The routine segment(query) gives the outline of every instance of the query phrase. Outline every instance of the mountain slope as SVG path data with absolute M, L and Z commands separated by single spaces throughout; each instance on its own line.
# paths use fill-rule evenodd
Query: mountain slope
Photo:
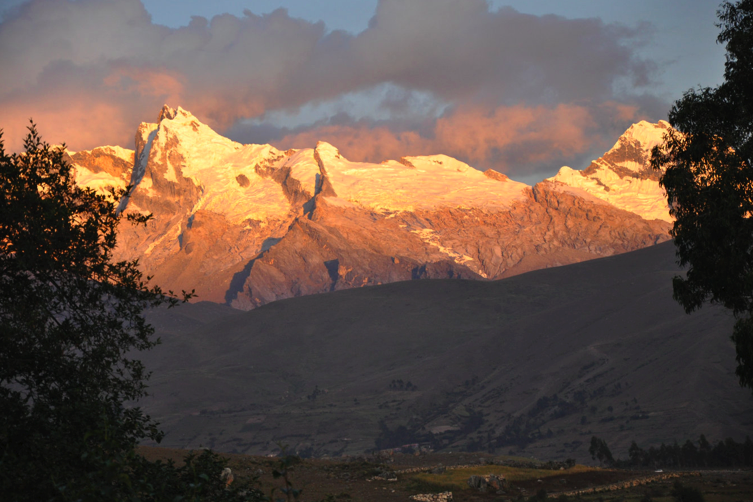
M 671 126 L 666 121 L 659 121 L 656 125 L 643 121 L 633 125 L 622 135 L 614 146 L 599 159 L 595 160 L 584 171 L 576 171 L 566 166 L 561 168 L 557 175 L 549 180 L 578 188 L 621 209 L 633 212 L 647 219 L 658 219 L 669 222 L 673 221 L 669 213 L 664 192 L 658 184 L 659 174 L 650 168 L 651 149 L 662 142 L 663 136 Z
M 417 278 L 500 278 L 531 270 L 566 264 L 624 252 L 651 245 L 666 239 L 666 227 L 660 222 L 644 220 L 633 214 L 552 189 L 542 183 L 526 194 L 525 203 L 514 204 L 506 211 L 488 211 L 472 208 L 448 208 L 432 211 L 400 212 L 389 218 L 358 208 L 345 208 L 333 205 L 330 198 L 320 197 L 309 220 L 300 219 L 276 245 L 256 258 L 240 290 L 230 304 L 246 310 L 283 298 Z
M 267 453 L 276 449 L 275 442 L 284 442 L 296 450 L 319 454 L 360 453 L 375 446 L 383 421 L 389 432 L 406 425 L 414 440 L 433 441 L 434 447 L 455 451 L 468 448 L 585 461 L 591 435 L 607 438 L 615 454 L 624 457 L 632 439 L 644 446 L 705 435 L 716 440 L 730 435 L 740 440 L 750 432 L 753 403 L 749 391 L 738 387 L 734 373 L 734 349 L 728 338 L 733 320 L 721 309 L 705 308 L 689 317 L 672 299 L 671 277 L 678 273 L 670 242 L 627 254 L 529 273 L 498 281 L 410 281 L 279 301 L 245 313 L 218 305 L 203 303 L 149 314 L 165 344 L 145 357 L 154 374 L 151 388 L 155 396 L 142 404 L 163 423 L 168 433 L 164 445 L 179 447 L 211 446 L 224 451 Z
M 668 240 L 669 222 L 660 218 L 667 210 L 663 199 L 644 197 L 646 191 L 660 190 L 654 178 L 643 180 L 626 175 L 624 183 L 614 183 L 607 196 L 590 186 L 605 178 L 604 171 L 645 175 L 646 150 L 656 141 L 657 127 L 646 123 L 634 125 L 607 155 L 594 163 L 602 166 L 567 178 L 564 174 L 530 187 L 491 170 L 483 173 L 455 159 L 442 155 L 404 158 L 379 164 L 352 162 L 344 158 L 334 146 L 321 142 L 312 148 L 282 152 L 269 145 L 242 145 L 219 135 L 186 110 L 164 107 L 156 124 L 142 123 L 137 130 L 135 151 L 106 147 L 71 155 L 80 182 L 101 190 L 109 181 L 115 186 L 135 185 L 133 194 L 120 209 L 154 214 L 147 228 L 124 224 L 120 230 L 118 258 L 138 258 L 143 269 L 164 289 L 196 289 L 200 299 L 224 303 L 248 310 L 278 299 L 402 280 L 425 278 L 498 279 L 531 270 L 617 254 Z M 636 189 L 638 181 L 650 188 Z

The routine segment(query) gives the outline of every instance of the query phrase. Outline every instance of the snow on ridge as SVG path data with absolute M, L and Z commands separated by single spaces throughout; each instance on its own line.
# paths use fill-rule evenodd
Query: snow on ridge
M 109 188 L 113 187 L 117 189 L 124 189 L 127 184 L 125 180 L 119 177 L 114 176 L 104 171 L 94 172 L 83 166 L 79 165 L 75 165 L 75 181 L 77 185 L 89 188 L 103 194 L 108 193 Z
M 440 252 L 459 265 L 472 266 L 470 262 L 474 262 L 473 258 L 464 254 L 459 253 L 452 249 L 442 245 L 439 240 L 435 230 L 427 228 L 412 230 L 410 232 L 416 235 L 425 243 L 435 248 Z M 486 273 L 478 267 L 471 267 L 474 269 L 478 268 L 475 272 L 485 279 L 489 279 Z
M 598 176 L 583 176 L 580 171 L 563 166 L 555 177 L 549 178 L 545 181 L 564 184 L 583 191 L 618 208 L 632 212 L 648 220 L 657 219 L 669 222 L 674 221 L 669 214 L 665 192 L 655 180 L 626 177 L 621 177 L 610 169 L 599 169 Z
M 523 183 L 491 179 L 479 171 L 456 159 L 443 155 L 404 157 L 401 161 L 386 161 L 380 164 L 347 161 L 337 149 L 328 143 L 319 142 L 316 151 L 326 173 L 326 177 L 339 199 L 379 212 L 432 210 L 444 207 L 472 207 L 490 209 L 508 209 L 515 201 L 524 199 L 529 186 Z
M 576 170 L 564 165 L 555 176 L 544 181 L 558 182 L 581 190 L 621 209 L 635 213 L 648 220 L 657 219 L 673 223 L 667 203 L 665 193 L 654 176 L 646 176 L 646 171 L 650 170 L 648 163 L 652 148 L 662 143 L 664 135 L 671 126 L 665 120 L 654 124 L 644 120 L 632 125 L 600 159 L 594 160 L 589 168 L 583 171 Z
M 134 150 L 124 148 L 117 145 L 107 145 L 103 146 L 100 146 L 88 151 L 75 152 L 71 151 L 67 151 L 68 154 L 72 156 L 78 153 L 91 154 L 99 152 L 118 158 L 128 163 L 133 163 L 134 157 Z
M 179 185 L 188 180 L 200 189 L 201 196 L 189 213 L 204 209 L 225 215 L 229 221 L 240 224 L 250 219 L 263 223 L 270 218 L 283 218 L 292 210 L 279 179 L 273 179 L 269 172 L 285 168 L 285 175 L 297 181 L 304 192 L 314 195 L 318 182 L 325 181 L 332 190 L 321 194 L 337 205 L 354 205 L 385 213 L 446 208 L 479 208 L 489 210 L 503 210 L 528 196 L 529 186 L 501 175 L 491 176 L 447 155 L 409 156 L 380 163 L 352 162 L 345 158 L 334 145 L 320 141 L 315 147 L 283 152 L 270 145 L 241 144 L 219 134 L 182 107 L 162 107 L 157 124 L 140 124 L 141 151 L 133 173 L 139 183 L 138 191 L 148 197 L 166 196 L 157 189 L 167 181 Z M 563 166 L 557 175 L 544 181 L 557 182 L 573 188 L 572 192 L 608 203 L 650 219 L 670 221 L 664 193 L 655 181 L 639 176 L 645 167 L 636 159 L 645 158 L 652 147 L 660 143 L 670 125 L 663 120 L 656 124 L 642 121 L 631 126 L 602 158 L 594 162 L 586 173 Z M 117 178 L 83 173 L 81 183 L 99 186 L 114 185 Z M 115 157 L 133 159 L 133 152 L 119 147 L 100 147 Z M 147 171 L 163 180 L 141 179 Z M 609 166 L 615 165 L 623 169 L 616 171 Z M 157 167 L 147 170 L 147 164 Z
M 75 182 L 80 186 L 85 186 L 103 194 L 109 193 L 109 188 L 124 189 L 127 185 L 128 172 L 124 172 L 119 176 L 105 170 L 101 165 L 93 169 L 89 166 L 81 163 L 81 158 L 90 158 L 113 157 L 130 167 L 133 165 L 134 151 L 117 146 L 100 146 L 90 150 L 84 150 L 77 152 L 66 149 L 65 151 L 71 158 L 74 170 Z M 98 165 L 95 160 L 94 165 Z M 109 170 L 113 170 L 111 165 Z M 117 167 L 115 171 L 117 174 Z
M 309 148 L 296 151 L 291 154 L 286 161 L 283 167 L 289 168 L 291 177 L 299 182 L 303 190 L 314 196 L 316 189 L 316 184 L 317 180 L 320 175 L 320 169 L 314 154 L 314 149 Z
M 100 147 L 108 153 L 128 162 L 133 162 L 134 154 L 133 150 L 120 147 L 120 146 L 115 145 L 113 146 L 106 146 Z
M 407 162 L 412 166 L 417 169 L 445 170 L 463 173 L 471 171 L 478 171 L 472 167 L 465 163 L 456 159 L 443 154 L 422 156 L 413 156 L 403 157 L 400 161 Z

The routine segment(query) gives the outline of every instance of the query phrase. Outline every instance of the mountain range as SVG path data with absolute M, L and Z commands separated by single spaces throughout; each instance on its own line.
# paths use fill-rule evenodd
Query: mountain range
M 222 303 L 247 311 L 279 299 L 413 279 L 432 278 L 499 279 L 534 270 L 623 253 L 666 241 L 672 221 L 656 174 L 648 165 L 651 148 L 660 142 L 669 124 L 640 122 L 631 126 L 605 155 L 580 172 L 564 166 L 557 175 L 530 187 L 494 170 L 481 171 L 445 155 L 406 157 L 377 164 L 348 161 L 334 146 L 320 141 L 315 148 L 281 151 L 270 145 L 244 145 L 221 136 L 186 110 L 164 106 L 156 123 L 142 123 L 136 131 L 135 150 L 107 146 L 68 154 L 79 184 L 95 188 L 135 186 L 129 199 L 121 201 L 120 210 L 154 215 L 146 228 L 121 224 L 116 258 L 139 259 L 140 265 L 164 289 L 197 291 L 198 299 Z

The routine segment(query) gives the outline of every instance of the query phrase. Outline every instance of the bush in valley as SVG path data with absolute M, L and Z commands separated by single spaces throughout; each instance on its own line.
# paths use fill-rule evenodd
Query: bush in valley
M 423 433 L 413 428 L 409 428 L 404 425 L 399 426 L 393 430 L 388 427 L 385 421 L 379 421 L 380 433 L 374 442 L 377 450 L 397 448 L 407 444 L 424 443 L 430 443 L 434 444 L 434 435 L 430 433 Z
M 401 379 L 394 380 L 394 378 L 389 385 L 390 390 L 411 391 L 415 391 L 419 388 L 410 381 L 405 382 Z
M 543 464 L 538 464 L 537 467 L 538 469 L 549 470 L 555 470 L 570 469 L 576 465 L 576 460 L 569 458 L 564 461 L 549 461 Z
M 589 453 L 594 460 L 598 459 L 600 463 L 610 466 L 614 465 L 615 461 L 609 448 L 604 440 L 593 436 L 589 448 Z
M 468 434 L 475 431 L 481 427 L 484 423 L 483 412 L 479 410 L 478 411 L 468 407 L 466 407 L 467 415 L 463 417 L 458 433 L 462 435 Z
M 307 395 L 307 400 L 311 401 L 315 401 L 319 395 L 322 395 L 327 393 L 327 389 L 319 389 L 318 385 L 317 384 L 311 394 Z
M 701 435 L 698 441 L 698 445 L 688 439 L 681 445 L 676 442 L 668 445 L 663 443 L 657 448 L 652 446 L 646 450 L 642 449 L 634 442 L 630 445 L 628 465 L 646 467 L 676 467 L 680 468 L 713 467 L 730 467 L 753 466 L 753 442 L 748 436 L 741 444 L 729 438 L 714 445 L 710 444 L 705 436 Z
M 465 380 L 463 384 L 463 387 L 467 389 L 472 387 L 476 385 L 479 381 L 479 377 L 475 375 L 469 380 Z
M 628 460 L 612 459 L 611 464 L 617 467 L 681 468 L 710 468 L 753 467 L 753 442 L 748 436 L 743 443 L 736 442 L 733 438 L 728 438 L 713 445 L 706 439 L 705 435 L 701 435 L 697 443 L 687 440 L 681 445 L 677 442 L 670 444 L 662 444 L 658 447 L 650 447 L 646 450 L 640 447 L 633 441 L 629 449 Z M 598 459 L 605 463 L 611 454 L 605 441 L 593 436 L 589 451 L 594 459 Z

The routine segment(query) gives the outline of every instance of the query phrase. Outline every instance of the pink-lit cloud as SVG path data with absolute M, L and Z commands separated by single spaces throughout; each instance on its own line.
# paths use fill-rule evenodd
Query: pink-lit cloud
M 263 118 L 266 113 L 282 110 L 294 112 L 302 106 L 388 84 L 407 92 L 422 92 L 449 109 L 439 117 L 410 117 L 411 110 L 385 104 L 391 118 L 376 124 L 363 121 L 318 123 L 275 138 L 279 143 L 309 146 L 319 139 L 330 140 L 355 158 L 372 159 L 424 153 L 446 153 L 480 165 L 526 170 L 515 162 L 539 162 L 554 155 L 573 155 L 584 152 L 636 116 L 646 113 L 649 100 L 615 95 L 615 83 L 641 86 L 652 79 L 653 64 L 637 57 L 631 47 L 640 41 L 641 31 L 597 20 L 525 15 L 508 8 L 491 12 L 485 0 L 381 0 L 368 29 L 356 35 L 340 31 L 328 32 L 323 24 L 291 18 L 284 9 L 260 16 L 248 12 L 243 16 L 221 15 L 209 20 L 195 17 L 189 25 L 176 29 L 155 25 L 139 0 L 31 0 L 0 23 L 0 122 L 7 146 L 17 150 L 29 117 L 37 121 L 45 138 L 54 143 L 65 141 L 74 150 L 108 144 L 132 146 L 135 129 L 140 121 L 154 121 L 162 104 L 181 105 L 222 133 L 236 125 L 238 140 L 255 141 L 237 125 L 242 119 Z M 410 129 L 407 122 L 424 125 Z
M 600 116 L 615 115 L 618 123 L 635 121 L 639 118 L 637 107 L 608 102 L 595 109 L 589 107 L 563 104 L 551 107 L 541 105 L 533 107 L 521 106 L 501 107 L 491 110 L 467 107 L 450 112 L 435 120 L 431 127 L 421 133 L 414 130 L 397 130 L 385 124 L 366 121 L 349 121 L 345 123 L 323 124 L 301 131 L 288 134 L 272 143 L 283 149 L 299 146 L 311 146 L 320 140 L 335 144 L 343 155 L 351 160 L 376 162 L 408 155 L 432 154 L 443 153 L 463 160 L 478 168 L 492 168 L 506 172 L 519 165 L 542 166 L 560 159 L 573 158 L 588 152 L 593 145 L 602 141 L 614 141 L 614 136 L 602 133 Z

